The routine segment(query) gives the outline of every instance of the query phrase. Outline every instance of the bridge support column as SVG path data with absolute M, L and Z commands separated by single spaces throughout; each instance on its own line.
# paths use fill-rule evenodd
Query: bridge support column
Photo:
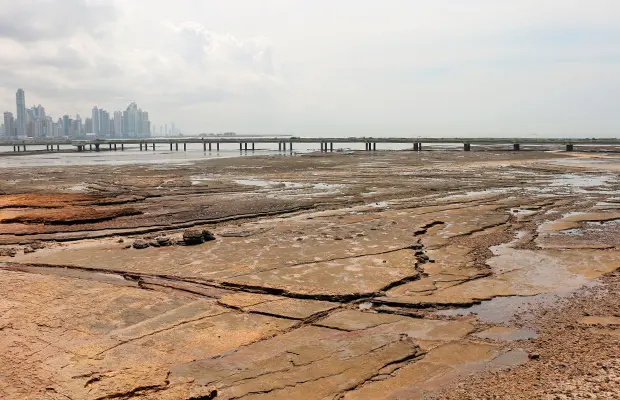
M 175 143 L 175 150 L 178 151 L 179 151 L 178 143 Z
M 373 151 L 376 151 L 377 149 L 376 143 L 377 142 L 373 143 Z
M 422 144 L 420 141 L 418 144 L 418 150 L 421 151 L 422 151 Z
M 112 145 L 110 142 L 109 146 L 109 150 L 112 150 Z
M 57 145 L 57 151 L 60 151 L 60 147 L 61 146 Z
M 152 145 L 152 149 L 154 152 L 156 148 L 156 144 L 154 142 Z
M 418 151 L 418 144 L 419 143 L 415 142 L 413 144 L 413 151 Z
M 16 147 L 14 144 L 13 149 L 14 153 L 16 151 Z
M 171 142 L 169 143 L 170 147 L 170 151 L 174 150 L 173 149 L 173 143 Z
M 121 143 L 121 151 L 124 151 L 124 143 Z
M 573 144 L 567 144 L 566 147 L 566 151 L 569 152 L 573 151 Z
M 282 151 L 282 143 L 280 142 L 278 142 L 278 150 L 281 151 Z
M 218 141 L 216 144 L 216 149 L 218 153 L 220 149 L 220 144 Z
M 210 141 L 209 146 L 209 152 L 213 151 L 212 150 L 212 144 Z
M 513 150 L 516 151 L 520 151 L 520 144 L 518 143 L 514 143 L 513 146 Z
M 206 152 L 206 142 L 203 141 L 203 151 Z
M 241 142 L 239 143 L 240 149 L 240 151 L 243 151 L 243 143 Z
M 114 143 L 114 151 L 117 151 L 117 145 L 118 144 Z
M 187 143 L 183 143 L 184 147 L 184 151 L 188 150 L 186 149 L 187 145 L 186 147 Z
M 92 151 L 92 144 L 90 144 L 89 147 L 89 151 Z
M 98 152 L 100 151 L 100 147 L 98 143 L 96 144 L 95 145 L 95 151 Z
M 142 150 L 142 143 L 139 143 L 140 148 L 139 146 L 141 152 Z
M 283 151 L 286 151 L 286 142 L 284 142 L 282 143 L 283 147 Z
M 293 144 L 291 141 L 289 144 L 289 150 L 292 154 L 293 150 Z
M 252 142 L 252 152 L 256 151 L 255 150 L 255 144 L 256 143 Z
M 327 147 L 326 143 L 322 142 L 320 142 L 321 150 L 321 152 L 325 152 L 327 151 Z
M 464 143 L 464 151 L 468 152 L 471 151 L 471 144 L 469 143 Z

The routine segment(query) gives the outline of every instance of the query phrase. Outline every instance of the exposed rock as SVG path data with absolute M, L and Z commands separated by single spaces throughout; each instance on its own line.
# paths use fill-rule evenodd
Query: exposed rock
M 40 241 L 36 241 L 32 243 L 31 242 L 30 247 L 35 250 L 41 249 L 43 249 L 46 247 L 44 243 Z
M 120 243 L 124 243 L 124 239 L 123 238 L 119 238 L 117 242 Z
M 189 400 L 208 400 L 215 399 L 218 394 L 217 388 L 214 386 L 209 387 L 194 388 L 190 395 Z
M 24 250 L 24 254 L 27 254 L 35 252 L 35 248 L 34 250 L 31 246 L 27 246 L 22 250 Z
M 15 257 L 17 253 L 17 250 L 13 248 L 0 248 L 0 256 L 3 257 Z
M 200 244 L 204 242 L 204 239 L 202 231 L 195 229 L 186 229 L 183 234 L 183 239 L 185 244 L 188 245 L 195 245 Z
M 148 242 L 151 247 L 160 247 L 160 245 L 157 240 L 151 240 Z
M 149 247 L 149 243 L 146 241 L 142 239 L 138 239 L 133 242 L 133 248 L 138 249 L 144 249 Z
M 159 247 L 160 246 L 169 246 L 173 244 L 173 242 L 171 238 L 167 236 L 163 235 L 155 238 L 155 240 Z
M 216 240 L 215 236 L 214 235 L 211 231 L 207 230 L 203 230 L 202 233 L 202 237 L 204 241 L 211 241 Z

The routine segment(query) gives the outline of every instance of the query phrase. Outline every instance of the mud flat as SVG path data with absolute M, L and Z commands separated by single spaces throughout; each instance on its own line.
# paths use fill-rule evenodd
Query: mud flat
M 446 398 L 574 398 L 582 393 L 603 398 L 617 398 L 620 338 L 618 295 L 620 188 L 618 155 L 491 151 L 487 152 L 400 152 L 250 157 L 177 164 L 0 169 L 0 397 L 14 399 L 131 399 L 387 399 Z

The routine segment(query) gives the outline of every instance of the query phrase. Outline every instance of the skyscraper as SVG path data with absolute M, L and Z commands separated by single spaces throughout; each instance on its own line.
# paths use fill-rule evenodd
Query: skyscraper
M 14 118 L 12 113 L 10 112 L 5 112 L 4 115 L 4 134 L 5 138 L 13 138 L 15 135 Z
M 88 133 L 93 133 L 97 135 L 98 137 L 100 134 L 100 114 L 98 108 L 95 106 L 92 111 L 92 132 Z
M 115 111 L 113 115 L 114 135 L 116 137 L 123 137 L 124 133 L 123 128 L 123 113 L 119 111 Z
M 79 114 L 77 116 L 76 114 L 75 125 L 75 136 L 78 137 L 82 136 L 82 132 L 83 128 L 82 120 Z
M 26 118 L 25 93 L 23 89 L 18 89 L 16 95 L 17 117 L 17 135 L 22 137 L 26 135 L 26 125 L 27 121 Z

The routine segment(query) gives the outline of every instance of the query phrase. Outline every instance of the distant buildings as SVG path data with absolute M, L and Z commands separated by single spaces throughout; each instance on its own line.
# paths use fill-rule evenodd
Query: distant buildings
M 23 89 L 18 89 L 16 95 L 17 120 L 17 137 L 26 137 L 26 118 L 25 97 L 25 93 Z
M 10 112 L 4 112 L 4 136 L 7 138 L 11 138 L 15 137 L 16 133 L 15 123 L 13 114 Z
M 16 93 L 16 119 L 13 113 L 8 111 L 4 113 L 3 124 L 0 124 L 0 139 L 23 139 L 28 137 L 37 138 L 41 137 L 50 138 L 58 138 L 62 137 L 75 138 L 87 136 L 94 136 L 102 138 L 122 138 L 151 137 L 155 130 L 151 123 L 148 112 L 138 108 L 136 103 L 129 104 L 125 111 L 115 111 L 111 113 L 104 109 L 97 106 L 93 107 L 90 118 L 83 119 L 77 114 L 74 120 L 68 113 L 54 123 L 54 119 L 46 114 L 45 108 L 41 105 L 26 108 L 25 91 L 19 88 Z

